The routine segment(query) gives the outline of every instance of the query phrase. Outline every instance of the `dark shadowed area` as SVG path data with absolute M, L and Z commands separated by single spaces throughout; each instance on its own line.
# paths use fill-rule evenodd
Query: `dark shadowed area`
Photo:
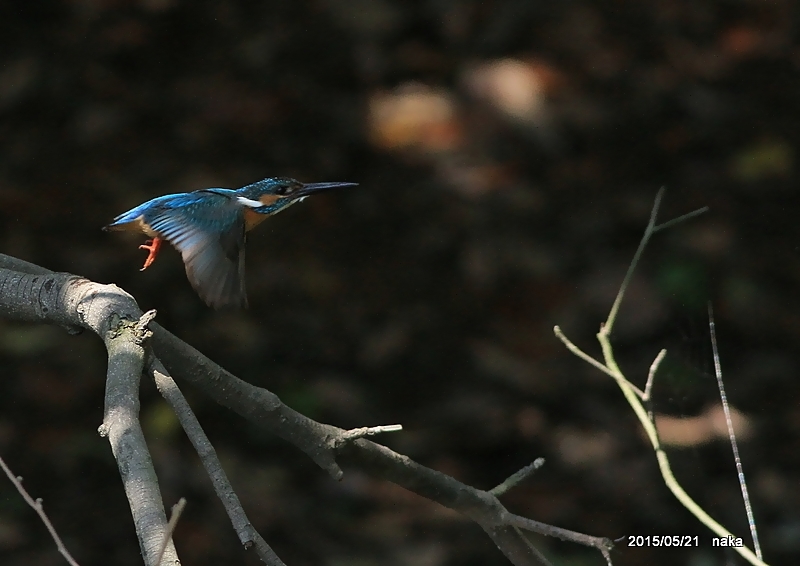
M 705 302 L 713 302 L 728 397 L 740 425 L 740 449 L 767 563 L 800 562 L 800 274 L 797 149 L 800 145 L 800 11 L 791 0 L 751 1 L 319 0 L 315 1 L 47 0 L 0 3 L 0 252 L 127 289 L 163 325 L 235 374 L 277 393 L 287 404 L 313 418 L 342 427 L 402 423 L 405 429 L 377 441 L 474 486 L 489 489 L 538 456 L 548 459 L 544 469 L 502 498 L 509 509 L 533 519 L 598 536 L 699 534 L 699 549 L 616 548 L 614 565 L 744 565 L 739 557 L 711 547 L 711 534 L 675 501 L 659 477 L 656 459 L 614 381 L 572 356 L 552 334 L 555 324 L 591 354 L 600 355 L 594 334 L 605 317 L 647 221 L 657 188 L 667 185 L 663 220 L 708 205 L 711 212 L 654 237 L 622 307 L 614 341 L 621 366 L 640 387 L 658 350 L 669 350 L 654 387 L 655 407 L 678 480 L 711 515 L 751 544 L 713 373 Z M 185 388 L 253 523 L 289 566 L 468 566 L 509 564 L 479 527 L 447 509 L 350 468 L 337 484 L 299 451 Z M 108 443 L 95 432 L 102 419 L 106 352 L 96 337 L 0 321 L 0 454 L 44 507 L 81 566 L 142 564 L 129 510 Z M 361 185 L 319 195 L 268 220 L 250 234 L 247 250 L 248 311 L 212 311 L 190 289 L 179 255 L 169 246 L 144 273 L 142 239 L 100 231 L 114 216 L 153 197 L 207 187 L 239 187 L 271 175 L 307 181 L 355 181 Z M 142 416 L 167 505 L 189 500 L 174 539 L 185 565 L 258 564 L 242 550 L 192 448 L 151 382 L 143 383 Z M 0 478 L 0 565 L 47 566 L 64 564 L 42 525 L 7 480 Z M 537 537 L 537 543 L 556 565 L 603 565 L 596 551 Z

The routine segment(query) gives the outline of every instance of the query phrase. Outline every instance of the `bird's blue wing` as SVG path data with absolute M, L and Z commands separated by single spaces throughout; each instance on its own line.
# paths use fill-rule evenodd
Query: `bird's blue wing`
M 247 307 L 244 272 L 244 253 L 245 231 L 242 207 L 226 190 L 214 189 L 178 195 L 174 198 L 159 202 L 139 212 L 143 222 L 154 232 L 171 243 L 182 255 L 188 279 L 201 298 L 212 308 L 227 306 Z
M 144 222 L 145 215 L 149 212 L 169 208 L 173 206 L 177 203 L 184 202 L 189 195 L 188 193 L 179 193 L 160 196 L 135 207 L 115 217 L 112 222 L 103 228 L 105 231 L 124 231 L 148 233 L 148 228 Z

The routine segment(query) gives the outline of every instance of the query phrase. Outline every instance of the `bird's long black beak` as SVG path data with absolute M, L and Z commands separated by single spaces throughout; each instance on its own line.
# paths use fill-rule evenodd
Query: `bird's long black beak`
M 323 182 L 319 183 L 311 183 L 305 184 L 292 195 L 292 197 L 304 197 L 318 192 L 336 188 L 353 186 L 357 186 L 359 183 L 351 182 Z

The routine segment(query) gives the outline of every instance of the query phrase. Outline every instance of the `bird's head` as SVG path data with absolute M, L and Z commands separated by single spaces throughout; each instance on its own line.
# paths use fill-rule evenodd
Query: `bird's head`
M 338 182 L 304 183 L 291 178 L 279 177 L 265 179 L 236 190 L 239 196 L 247 206 L 251 207 L 253 211 L 262 214 L 274 214 L 295 203 L 303 200 L 313 194 L 330 189 L 357 185 L 357 183 L 349 182 Z M 256 207 L 254 201 L 260 203 L 261 207 Z

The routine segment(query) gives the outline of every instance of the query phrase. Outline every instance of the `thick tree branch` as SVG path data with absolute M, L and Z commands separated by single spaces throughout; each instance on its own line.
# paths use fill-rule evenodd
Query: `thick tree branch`
M 16 320 L 54 323 L 70 329 L 90 329 L 104 341 L 109 355 L 104 419 L 99 431 L 108 438 L 121 475 L 146 566 L 154 566 L 164 536 L 167 522 L 155 473 L 147 446 L 139 424 L 138 388 L 144 357 L 142 329 L 136 324 L 141 312 L 132 297 L 116 286 L 98 284 L 70 274 L 41 272 L 29 273 L 0 269 L 0 317 Z M 180 564 L 171 541 L 165 553 L 164 564 Z M 3 255 L 1 265 L 12 263 Z M 22 262 L 23 269 L 30 265 Z
M 155 471 L 139 420 L 139 388 L 145 353 L 142 343 L 147 337 L 140 332 L 136 322 L 122 320 L 116 328 L 106 334 L 105 342 L 109 355 L 104 420 L 99 429 L 101 436 L 107 436 L 111 444 L 133 516 L 145 564 L 151 566 L 181 564 L 170 538 L 161 558 L 163 544 L 167 531 L 167 521 Z

